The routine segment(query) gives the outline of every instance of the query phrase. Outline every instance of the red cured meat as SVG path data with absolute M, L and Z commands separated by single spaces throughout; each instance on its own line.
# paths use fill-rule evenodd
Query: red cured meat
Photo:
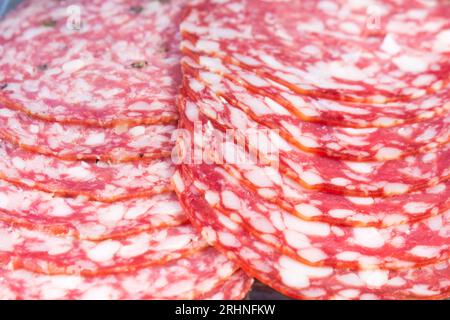
M 279 166 L 279 170 L 306 188 L 341 194 L 361 196 L 375 196 L 403 194 L 433 186 L 442 181 L 446 181 L 450 173 L 449 161 L 450 143 L 439 149 L 401 159 L 381 162 L 352 162 L 317 156 L 313 154 L 304 152 L 292 146 L 273 130 L 269 130 L 250 119 L 246 119 L 246 114 L 242 112 L 238 117 L 233 117 L 238 125 L 228 123 L 229 118 L 221 119 L 213 119 L 210 112 L 207 119 L 203 114 L 202 107 L 205 103 L 198 96 L 196 101 L 185 98 L 180 99 L 180 110 L 189 122 L 188 125 L 192 127 L 192 123 L 202 124 L 197 130 L 203 130 L 203 136 L 208 136 L 208 130 L 212 131 L 219 141 L 227 141 L 221 130 L 232 130 L 228 134 L 232 135 L 241 144 L 246 143 L 248 147 L 262 159 L 264 164 L 268 163 L 274 166 Z M 236 149 L 235 144 L 232 142 L 223 144 L 223 150 L 218 151 L 224 162 L 235 164 L 235 159 L 226 159 L 229 152 L 226 148 Z M 238 170 L 245 174 L 250 174 L 254 167 L 251 163 L 239 164 Z M 196 147 L 205 150 L 211 146 L 211 141 L 204 142 L 194 139 Z M 218 125 L 220 130 L 213 128 Z
M 251 287 L 253 283 L 253 279 L 248 277 L 244 272 L 240 270 L 235 273 L 228 279 L 222 284 L 210 292 L 199 298 L 203 300 L 241 300 L 245 298 Z
M 225 157 L 218 159 L 220 164 L 225 170 L 221 179 L 230 180 L 238 180 L 240 184 L 267 200 L 279 206 L 283 209 L 305 220 L 326 222 L 339 225 L 384 227 L 416 221 L 441 213 L 448 209 L 450 204 L 449 190 L 449 180 L 419 191 L 388 197 L 361 197 L 337 195 L 305 188 L 281 172 L 277 168 L 247 157 L 247 153 L 237 146 L 224 143 L 224 151 L 219 150 L 219 156 L 222 151 Z M 195 136 L 184 136 L 181 141 L 185 141 L 185 146 L 180 148 L 189 149 L 192 142 L 183 140 L 195 140 Z M 210 157 L 208 148 L 203 145 L 202 149 L 206 160 Z M 187 119 L 181 123 L 186 129 L 192 130 L 190 123 Z M 193 107 L 187 116 L 193 117 L 196 111 Z M 236 159 L 247 159 L 251 161 L 236 163 Z M 220 142 L 221 132 L 216 130 L 214 133 L 218 136 Z M 232 155 L 228 161 L 226 149 Z M 203 144 L 208 146 L 208 140 Z M 185 158 L 182 163 L 186 163 Z
M 0 106 L 0 136 L 5 139 L 29 151 L 56 157 L 65 160 L 99 160 L 113 162 L 122 162 L 140 159 L 155 159 L 169 156 L 173 147 L 171 136 L 176 127 L 172 125 L 161 125 L 117 126 L 113 128 L 99 128 L 76 125 L 61 124 L 54 122 L 49 122 L 33 119 L 17 111 L 5 108 Z
M 448 238 L 450 234 L 448 229 L 449 213 L 412 224 L 406 224 L 385 229 L 352 227 L 342 227 L 327 223 L 305 221 L 258 197 L 252 188 L 244 188 L 242 182 L 218 167 L 213 159 L 203 158 L 203 164 L 185 163 L 188 167 L 192 167 L 192 173 L 199 184 L 197 188 L 201 189 L 210 205 L 216 206 L 227 216 L 233 217 L 243 224 L 254 234 L 291 256 L 311 265 L 327 265 L 343 267 L 369 267 L 400 268 L 411 265 L 416 266 L 434 262 L 438 260 L 448 258 Z M 272 192 L 269 182 L 280 183 L 280 173 L 273 167 L 266 169 L 252 163 L 251 160 L 237 166 L 238 170 L 242 168 L 247 176 L 266 190 L 259 195 L 263 196 Z M 296 212 L 307 214 L 317 214 L 318 209 L 309 203 L 293 207 Z M 187 129 L 192 133 L 194 129 L 187 119 L 181 118 L 180 127 Z M 325 194 L 317 194 L 316 197 L 325 201 L 346 201 L 335 198 L 331 199 Z M 330 216 L 349 213 L 336 207 L 330 210 Z M 238 151 L 225 146 L 225 159 Z M 182 110 L 185 114 L 192 117 L 196 109 Z M 203 150 L 212 143 L 204 140 Z M 184 141 L 180 144 L 190 145 L 191 141 Z M 295 190 L 285 191 L 295 195 Z M 197 142 L 201 140 L 193 138 Z M 404 204 L 406 209 L 408 204 Z
M 0 102 L 9 108 L 16 109 L 42 119 L 62 122 L 106 126 L 125 123 L 136 124 L 152 124 L 176 121 L 177 115 L 174 98 L 179 84 L 179 55 L 175 44 L 178 31 L 177 21 L 183 7 L 183 1 L 174 1 L 170 3 L 117 0 L 106 4 L 100 0 L 81 0 L 75 6 L 81 10 L 80 23 L 77 27 L 77 14 L 68 16 L 67 9 L 72 3 L 61 1 L 44 4 L 39 1 L 30 1 L 19 9 L 25 13 L 13 14 L 10 22 L 7 16 L 0 26 L 0 33 L 5 35 L 0 45 L 2 59 L 0 63 Z M 16 26 L 20 33 L 12 30 L 12 25 Z M 75 22 L 75 29 L 69 25 L 70 21 Z
M 1 264 L 5 267 L 9 265 L 15 268 L 22 268 L 39 273 L 52 274 L 74 274 L 91 275 L 115 273 L 136 270 L 140 268 L 155 265 L 163 265 L 169 261 L 189 255 L 206 247 L 205 243 L 197 234 L 191 225 L 179 226 L 142 233 L 125 238 L 110 240 L 96 241 L 80 240 L 70 237 L 58 237 L 38 231 L 33 231 L 22 228 L 12 228 L 4 223 L 0 223 L 1 243 L 0 258 Z
M 75 299 L 96 300 L 100 299 L 119 300 L 158 299 L 193 299 L 202 296 L 215 289 L 216 285 L 231 276 L 236 269 L 235 265 L 214 249 L 210 248 L 185 258 L 172 261 L 162 266 L 154 266 L 137 270 L 131 272 L 91 277 L 85 277 L 74 275 L 41 275 L 22 270 L 8 270 L 0 268 L 0 299 L 31 299 L 35 300 L 50 299 Z
M 101 240 L 118 238 L 160 228 L 177 226 L 185 223 L 187 219 L 178 202 L 176 195 L 171 192 L 144 198 L 137 198 L 111 203 L 106 203 L 90 201 L 84 197 L 70 198 L 58 197 L 45 192 L 24 188 L 20 188 L 8 182 L 0 180 L 0 220 L 10 225 L 23 227 L 32 230 L 38 230 L 60 236 L 66 235 L 81 239 L 92 240 Z
M 217 53 L 229 61 L 289 87 L 298 93 L 329 98 L 363 102 L 381 102 L 405 100 L 422 96 L 429 92 L 434 92 L 447 85 L 450 65 L 448 61 L 449 45 L 448 38 L 450 26 L 447 18 L 450 8 L 446 2 L 434 2 L 432 7 L 410 5 L 404 2 L 403 9 L 388 18 L 396 25 L 380 36 L 370 37 L 338 37 L 326 34 L 327 28 L 319 33 L 302 30 L 303 21 L 302 16 L 307 15 L 322 19 L 322 14 L 308 8 L 301 2 L 257 1 L 251 0 L 207 1 L 191 10 L 189 15 L 183 20 L 181 30 L 194 44 L 201 51 Z M 407 27 L 408 20 L 413 20 L 419 31 L 407 36 L 394 33 L 400 27 Z M 342 17 L 336 16 L 340 24 L 347 22 Z M 344 5 L 343 11 L 349 7 Z
M 205 238 L 235 261 L 249 274 L 278 291 L 293 298 L 306 299 L 433 299 L 442 299 L 450 296 L 449 267 L 449 261 L 443 261 L 436 264 L 414 269 L 405 269 L 393 271 L 381 269 L 366 270 L 336 269 L 329 267 L 311 267 L 291 259 L 258 240 L 247 232 L 238 224 L 222 215 L 218 215 L 211 210 L 189 181 L 184 182 L 180 174 L 174 174 L 174 182 L 183 206 L 193 222 Z
M 243 86 L 252 93 L 268 97 L 284 107 L 294 116 L 304 121 L 359 128 L 376 127 L 391 127 L 407 123 L 420 122 L 444 114 L 450 110 L 450 104 L 448 100 L 448 88 L 440 90 L 433 95 L 426 95 L 408 102 L 391 102 L 374 104 L 337 101 L 317 97 L 301 96 L 292 91 L 287 87 L 268 79 L 263 78 L 238 66 L 228 64 L 222 59 L 215 57 L 203 55 L 195 50 L 190 42 L 186 40 L 181 44 L 184 55 L 184 64 L 188 63 L 192 65 L 190 58 L 203 67 L 211 70 L 234 82 L 239 86 Z M 213 79 L 218 79 L 217 75 Z
M 301 150 L 337 158 L 356 161 L 379 161 L 396 159 L 435 148 L 450 141 L 450 115 L 439 117 L 419 123 L 387 128 L 368 128 L 360 129 L 341 127 L 337 127 L 302 121 L 269 97 L 250 93 L 244 88 L 231 82 L 225 78 L 202 69 L 191 60 L 185 59 L 183 65 L 185 80 L 184 88 L 193 96 L 202 95 L 202 102 L 210 102 L 211 107 L 218 116 L 232 119 L 241 118 L 240 113 L 245 112 L 252 120 L 275 130 L 279 130 L 282 137 Z M 220 98 L 227 100 L 227 108 L 222 108 L 223 101 L 214 102 Z
M 0 145 L 0 178 L 15 184 L 30 187 L 60 195 L 75 196 L 83 195 L 92 200 L 108 202 L 125 199 L 153 195 L 170 190 L 170 184 L 168 180 L 173 173 L 174 169 L 170 159 L 159 159 L 151 162 L 147 161 L 116 164 L 83 162 L 71 162 L 28 152 L 2 141 Z
M 450 246 L 450 210 L 443 214 L 411 224 L 407 224 L 386 228 L 377 228 L 345 227 L 322 222 L 305 221 L 265 201 L 250 191 L 240 186 L 239 181 L 224 178 L 222 170 L 204 164 L 183 166 L 183 177 L 194 184 L 198 190 L 198 194 L 202 196 L 214 210 L 217 215 L 225 216 L 242 226 L 247 231 L 263 242 L 268 243 L 287 255 L 306 264 L 316 266 L 330 266 L 359 268 L 363 269 L 380 268 L 396 269 L 427 264 L 449 258 Z

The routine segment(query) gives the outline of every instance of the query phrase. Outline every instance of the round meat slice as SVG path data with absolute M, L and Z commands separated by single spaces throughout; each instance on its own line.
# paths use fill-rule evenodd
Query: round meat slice
M 209 56 L 198 52 L 189 41 L 185 40 L 180 44 L 184 55 L 182 59 L 184 68 L 187 62 L 191 67 L 195 63 L 203 67 L 220 74 L 227 79 L 234 82 L 239 86 L 243 86 L 252 93 L 268 97 L 284 107 L 294 116 L 304 121 L 320 123 L 337 126 L 360 128 L 381 127 L 392 127 L 407 123 L 414 123 L 433 118 L 446 113 L 450 110 L 450 105 L 448 101 L 449 89 L 445 88 L 431 95 L 425 95 L 419 98 L 406 102 L 368 103 L 340 101 L 311 96 L 299 95 L 285 86 L 266 78 L 259 76 L 236 65 L 230 64 L 218 57 Z M 217 81 L 218 76 L 213 76 L 209 81 L 213 80 Z
M 40 231 L 59 236 L 71 236 L 75 238 L 94 241 L 119 238 L 161 228 L 178 226 L 185 223 L 187 219 L 179 205 L 177 197 L 173 192 L 165 193 L 143 198 L 136 198 L 110 203 L 91 201 L 82 196 L 74 198 L 59 197 L 52 194 L 28 188 L 21 188 L 0 179 L 0 220 L 10 225 Z
M 253 93 L 221 76 L 202 69 L 190 60 L 186 58 L 182 64 L 185 76 L 184 89 L 194 97 L 202 95 L 202 102 L 207 102 L 217 115 L 217 117 L 228 118 L 231 123 L 233 119 L 240 118 L 240 113 L 245 112 L 252 120 L 273 130 L 279 130 L 281 136 L 297 148 L 304 151 L 341 159 L 357 161 L 378 161 L 393 160 L 435 148 L 450 141 L 450 115 L 437 117 L 423 122 L 387 128 L 365 128 L 361 129 L 345 127 L 338 127 L 303 121 L 268 96 Z
M 242 150 L 239 145 L 227 143 L 221 132 L 210 130 L 213 134 L 206 136 L 210 143 L 206 142 L 209 148 L 203 147 L 199 149 L 201 158 L 197 160 L 209 163 L 216 163 L 225 170 L 221 170 L 221 179 L 228 180 L 238 180 L 240 184 L 267 200 L 304 220 L 326 222 L 336 225 L 386 227 L 421 220 L 441 213 L 448 209 L 450 202 L 449 198 L 450 186 L 449 180 L 419 191 L 386 197 L 343 196 L 309 189 L 304 187 L 284 174 L 279 168 L 260 161 Z M 189 131 L 185 131 L 186 135 L 180 137 L 177 151 L 180 155 L 178 162 L 186 164 L 201 163 L 196 161 L 196 149 L 190 150 L 194 139 Z M 179 124 L 191 127 L 188 121 L 182 120 Z M 210 159 L 218 153 L 218 157 Z
M 5 267 L 9 265 L 15 268 L 22 268 L 38 273 L 53 274 L 96 275 L 131 271 L 154 265 L 162 265 L 172 260 L 186 256 L 205 248 L 207 244 L 199 237 L 191 225 L 178 226 L 156 230 L 149 232 L 144 232 L 125 238 L 96 241 L 80 240 L 70 237 L 60 237 L 37 231 L 30 230 L 23 228 L 15 228 L 0 222 L 1 243 L 0 252 L 0 263 Z
M 262 282 L 280 292 L 293 298 L 302 299 L 444 299 L 450 296 L 449 278 L 450 274 L 449 261 L 447 260 L 418 268 L 409 268 L 398 270 L 374 269 L 370 270 L 348 269 L 334 269 L 330 267 L 312 267 L 294 260 L 275 250 L 270 246 L 260 241 L 250 234 L 236 222 L 229 219 L 225 216 L 214 213 L 205 201 L 200 196 L 194 186 L 184 182 L 180 174 L 175 174 L 174 181 L 183 206 L 193 222 L 208 242 L 225 253 L 240 265 L 242 269 Z
M 239 224 L 248 232 L 287 255 L 306 264 L 317 266 L 331 266 L 341 268 L 361 268 L 365 269 L 378 268 L 397 269 L 412 266 L 416 267 L 449 258 L 450 220 L 450 210 L 440 215 L 413 223 L 385 228 L 340 226 L 322 222 L 305 221 L 268 202 L 244 187 L 237 181 L 224 176 L 223 171 L 211 165 L 196 165 L 182 166 L 183 181 L 188 181 L 197 187 L 199 193 L 208 203 L 217 215 L 223 215 Z
M 173 145 L 170 137 L 177 126 L 171 125 L 146 125 L 132 126 L 122 125 L 110 128 L 87 127 L 79 125 L 62 124 L 54 122 L 49 122 L 31 118 L 20 112 L 0 106 L 0 137 L 29 151 L 59 158 L 65 160 L 98 160 L 110 162 L 123 162 L 141 159 L 155 159 L 170 156 Z
M 419 97 L 439 90 L 448 84 L 450 65 L 448 60 L 450 23 L 447 18 L 450 7 L 446 2 L 434 1 L 432 6 L 426 6 L 417 1 L 412 4 L 404 2 L 403 10 L 389 17 L 392 21 L 389 28 L 378 36 L 337 37 L 327 34 L 327 29 L 319 33 L 305 31 L 302 27 L 304 21 L 310 19 L 302 19 L 302 15 L 310 15 L 320 21 L 327 20 L 326 14 L 309 7 L 301 2 L 293 2 L 242 0 L 219 1 L 205 0 L 202 4 L 193 8 L 183 21 L 181 28 L 185 38 L 190 40 L 199 51 L 216 54 L 230 62 L 241 66 L 255 73 L 284 85 L 301 94 L 350 101 L 378 103 L 406 100 Z M 410 35 L 395 33 L 400 27 L 406 27 L 412 19 L 416 33 Z M 335 14 L 339 24 L 350 23 L 345 18 Z M 343 4 L 342 11 L 351 11 L 351 4 Z
M 377 162 L 362 162 L 346 161 L 319 156 L 302 151 L 290 144 L 278 134 L 277 130 L 272 130 L 253 121 L 242 111 L 239 116 L 222 118 L 214 111 L 204 110 L 205 101 L 199 95 L 195 100 L 185 96 L 180 98 L 181 122 L 185 122 L 183 128 L 202 136 L 204 139 L 193 139 L 197 150 L 207 150 L 221 164 L 230 164 L 245 175 L 249 175 L 255 164 L 274 167 L 306 188 L 316 190 L 322 190 L 326 192 L 356 196 L 385 196 L 396 195 L 421 190 L 447 180 L 450 173 L 450 144 L 448 143 L 441 148 L 401 159 Z M 239 161 L 248 158 L 247 153 L 255 154 L 255 161 Z M 243 152 L 245 147 L 251 152 Z M 234 138 L 231 142 L 229 137 Z
M 171 189 L 169 179 L 174 171 L 171 160 L 166 158 L 152 161 L 133 162 L 116 164 L 101 162 L 65 161 L 55 158 L 28 152 L 4 141 L 0 141 L 0 178 L 20 186 L 26 186 L 63 196 L 85 196 L 89 199 L 106 202 L 146 196 L 157 194 Z
M 5 106 L 41 119 L 69 123 L 109 126 L 126 123 L 135 125 L 174 122 L 177 118 L 175 99 L 180 78 L 179 63 L 179 53 L 175 44 L 178 32 L 178 21 L 184 1 L 156 2 L 119 0 L 106 4 L 100 0 L 82 0 L 74 4 L 67 1 L 53 1 L 46 3 L 34 0 L 22 5 L 0 25 L 0 32 L 3 36 L 0 46 L 1 59 L 0 66 L 0 102 Z
M 85 277 L 77 275 L 45 275 L 33 273 L 25 270 L 11 270 L 0 268 L 0 298 L 4 300 L 8 299 L 43 300 L 65 299 L 70 300 L 97 300 L 101 299 L 114 300 L 170 299 L 194 299 L 205 295 L 214 290 L 217 285 L 230 277 L 236 269 L 235 265 L 224 256 L 211 248 L 209 248 L 182 259 L 174 260 L 164 265 L 154 266 L 129 272 L 91 277 Z

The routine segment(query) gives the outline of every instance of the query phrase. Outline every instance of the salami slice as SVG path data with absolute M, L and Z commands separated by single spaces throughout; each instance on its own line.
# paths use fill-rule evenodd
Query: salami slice
M 236 269 L 235 265 L 224 256 L 213 249 L 209 248 L 185 258 L 172 261 L 162 266 L 154 266 L 124 273 L 91 277 L 84 277 L 77 275 L 45 275 L 37 274 L 24 270 L 8 270 L 0 268 L 0 299 L 31 299 L 35 300 L 52 299 L 75 299 L 96 300 L 100 299 L 117 300 L 160 299 L 194 299 L 209 292 L 225 279 L 231 276 Z
M 178 17 L 183 7 L 182 0 L 177 0 L 170 3 L 136 1 L 132 3 L 122 0 L 107 4 L 100 0 L 91 1 L 83 0 L 74 5 L 67 1 L 53 1 L 49 4 L 43 4 L 38 1 L 30 1 L 19 9 L 25 13 L 12 15 L 12 22 L 7 19 L 0 27 L 5 35 L 0 48 L 2 59 L 0 65 L 0 102 L 9 108 L 15 109 L 41 119 L 70 123 L 110 126 L 117 124 L 150 124 L 172 122 L 177 118 L 175 99 L 180 77 L 178 53 L 175 40 L 178 33 Z M 17 24 L 18 32 L 12 30 L 12 24 Z
M 322 20 L 321 13 L 309 10 L 300 2 L 293 2 L 240 0 L 220 1 L 210 0 L 191 10 L 189 15 L 183 21 L 181 30 L 200 49 L 216 52 L 229 61 L 282 84 L 301 94 L 352 101 L 371 102 L 402 101 L 422 96 L 429 92 L 437 91 L 447 85 L 450 65 L 448 61 L 448 37 L 450 26 L 446 17 L 450 9 L 448 3 L 436 1 L 430 9 L 423 6 L 419 9 L 404 2 L 404 11 L 391 18 L 398 25 L 405 26 L 407 20 L 413 20 L 419 31 L 413 37 L 404 35 L 390 34 L 398 28 L 393 27 L 384 36 L 374 37 L 339 38 L 325 33 L 306 32 L 300 28 L 304 20 L 299 15 L 311 14 Z M 340 24 L 347 22 L 337 15 Z M 416 46 L 418 33 L 421 44 Z M 421 9 L 420 19 L 416 12 Z M 299 21 L 300 27 L 295 27 Z
M 447 113 L 450 109 L 450 104 L 448 100 L 449 92 L 448 88 L 440 90 L 433 95 L 426 95 L 408 102 L 393 102 L 373 104 L 329 100 L 318 97 L 301 96 L 292 91 L 287 87 L 268 79 L 263 78 L 238 66 L 228 64 L 222 59 L 198 53 L 189 41 L 184 40 L 181 45 L 185 56 L 183 60 L 191 65 L 192 60 L 203 67 L 215 71 L 240 86 L 244 86 L 250 92 L 263 96 L 268 97 L 285 108 L 294 116 L 304 121 L 323 123 L 328 125 L 360 128 L 377 127 L 391 127 L 409 123 L 420 122 Z M 218 80 L 216 76 L 209 80 Z
M 240 300 L 244 299 L 247 294 L 252 286 L 253 282 L 253 279 L 248 277 L 242 270 L 236 272 L 228 279 L 222 284 L 219 286 L 199 299 L 206 300 Z
M 76 161 L 72 162 L 28 152 L 9 144 L 4 141 L 0 141 L 0 178 L 15 184 L 25 186 L 60 195 L 69 196 L 85 196 L 89 199 L 105 202 L 152 195 L 170 190 L 170 184 L 168 180 L 173 173 L 173 166 L 170 159 L 160 159 L 152 161 L 111 164 L 103 162 L 92 163 Z
M 345 227 L 327 223 L 306 221 L 288 213 L 276 206 L 268 203 L 250 191 L 240 186 L 239 181 L 224 178 L 221 170 L 207 165 L 197 165 L 183 166 L 183 177 L 185 181 L 190 181 L 196 186 L 199 195 L 203 197 L 213 209 L 215 214 L 225 216 L 241 226 L 261 241 L 273 246 L 285 254 L 308 265 L 319 266 L 330 266 L 342 268 L 379 268 L 398 269 L 407 266 L 418 266 L 431 263 L 449 258 L 450 218 L 450 210 L 443 214 L 411 224 L 401 225 L 382 229 L 378 228 Z
M 203 110 L 206 103 L 204 99 L 191 100 L 187 98 L 182 98 L 180 104 L 181 111 L 188 122 L 192 132 L 193 123 L 199 124 L 198 133 L 208 138 L 210 130 L 218 141 L 227 142 L 226 136 L 220 131 L 230 130 L 226 132 L 238 141 L 238 144 L 231 143 L 222 143 L 222 149 L 231 148 L 238 153 L 239 145 L 244 143 L 262 159 L 264 164 L 270 164 L 279 166 L 279 170 L 306 188 L 323 190 L 327 192 L 357 196 L 374 196 L 403 194 L 433 186 L 441 181 L 446 181 L 450 173 L 449 161 L 450 143 L 439 149 L 401 159 L 381 162 L 361 162 L 345 161 L 318 156 L 304 152 L 292 146 L 279 135 L 276 130 L 269 130 L 248 118 L 244 111 L 232 118 L 220 118 L 219 114 L 212 112 L 205 112 L 206 117 Z M 248 176 L 253 169 L 251 163 L 238 164 L 238 170 Z M 228 150 L 218 150 L 219 161 L 231 163 L 236 165 L 236 159 L 226 160 Z M 201 150 L 210 149 L 211 141 L 194 140 L 195 146 Z M 220 130 L 213 128 L 218 126 Z
M 219 155 L 218 164 L 223 168 L 220 179 L 229 180 L 236 180 L 249 190 L 304 220 L 326 222 L 339 225 L 385 227 L 417 221 L 443 212 L 449 208 L 450 201 L 448 197 L 450 190 L 448 181 L 416 192 L 388 197 L 366 197 L 344 196 L 311 190 L 303 187 L 272 166 L 256 161 L 236 145 L 231 145 L 219 137 L 220 144 L 216 149 L 225 148 L 218 151 Z M 186 147 L 181 146 L 182 149 L 187 149 L 193 141 L 190 134 L 185 137 L 181 137 Z M 202 147 L 203 154 L 200 160 L 209 161 L 209 148 Z M 189 122 L 181 120 L 180 124 L 190 127 Z M 182 154 L 190 151 L 188 150 L 181 150 Z M 197 162 L 193 161 L 186 159 L 188 163 Z M 214 139 L 206 139 L 213 140 L 210 144 L 214 145 Z M 231 156 L 227 157 L 227 149 Z M 186 163 L 185 159 L 181 159 L 182 163 Z M 216 136 L 222 132 L 215 132 Z M 223 151 L 223 157 L 219 156 Z M 213 163 L 213 160 L 206 163 Z
M 70 237 L 59 237 L 36 231 L 20 228 L 12 228 L 6 224 L 2 223 L 0 229 L 2 236 L 2 243 L 0 255 L 3 266 L 12 266 L 12 268 L 22 268 L 39 273 L 52 274 L 70 274 L 95 275 L 130 271 L 157 264 L 163 265 L 169 261 L 191 254 L 206 247 L 191 225 L 180 226 L 157 230 L 150 232 L 145 232 L 125 238 L 111 240 L 95 241 L 80 240 Z
M 173 147 L 171 136 L 176 127 L 172 125 L 159 125 L 119 126 L 112 128 L 99 128 L 55 123 L 33 119 L 17 111 L 0 106 L 0 137 L 32 152 L 36 152 L 50 156 L 54 156 L 64 160 L 99 160 L 111 162 L 122 162 L 140 159 L 155 159 L 169 156 Z
M 366 270 L 340 269 L 334 269 L 330 267 L 311 267 L 293 260 L 260 241 L 246 231 L 238 224 L 224 216 L 213 213 L 206 202 L 200 196 L 195 187 L 188 182 L 184 182 L 180 174 L 175 174 L 174 181 L 183 206 L 193 222 L 206 239 L 238 263 L 247 273 L 276 290 L 293 298 L 308 299 L 434 299 L 450 297 L 449 268 L 449 260 L 415 269 L 390 270 L 380 269 Z
M 71 236 L 79 239 L 92 240 L 100 240 L 120 238 L 146 231 L 160 228 L 177 226 L 185 223 L 187 219 L 180 207 L 176 195 L 172 192 L 160 194 L 145 198 L 137 198 L 111 203 L 106 203 L 90 201 L 84 197 L 71 198 L 57 197 L 48 193 L 27 188 L 21 188 L 0 179 L 0 220 L 10 225 L 44 232 L 59 236 Z
M 303 121 L 291 115 L 289 111 L 269 97 L 251 93 L 242 87 L 231 82 L 220 76 L 202 69 L 191 60 L 185 59 L 184 67 L 185 81 L 184 89 L 189 90 L 194 96 L 201 94 L 203 101 L 213 101 L 221 98 L 227 100 L 227 108 L 219 107 L 213 111 L 221 115 L 216 117 L 231 118 L 245 111 L 252 120 L 274 130 L 279 130 L 282 137 L 301 150 L 341 159 L 357 161 L 379 161 L 396 159 L 435 148 L 450 141 L 450 115 L 445 116 L 419 123 L 387 128 L 370 128 L 360 129 L 330 126 Z

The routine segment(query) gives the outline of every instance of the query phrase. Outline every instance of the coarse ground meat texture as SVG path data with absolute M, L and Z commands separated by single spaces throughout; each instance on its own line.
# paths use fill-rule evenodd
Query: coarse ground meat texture
M 293 145 L 301 150 L 308 152 L 346 160 L 361 161 L 375 161 L 392 160 L 433 149 L 450 141 L 450 115 L 438 116 L 422 122 L 386 128 L 361 128 L 339 127 L 304 121 L 295 116 L 288 110 L 269 97 L 253 93 L 221 76 L 203 69 L 188 59 L 184 59 L 183 63 L 184 77 L 184 89 L 195 99 L 198 95 L 202 96 L 203 105 L 209 104 L 208 112 L 218 118 L 228 118 L 233 124 L 243 126 L 237 121 L 242 117 L 240 113 L 246 113 L 251 120 L 272 130 L 279 130 L 279 134 Z
M 109 203 L 88 200 L 86 197 L 81 196 L 73 198 L 62 197 L 30 188 L 22 188 L 0 179 L 0 220 L 10 225 L 40 231 L 59 236 L 69 236 L 86 240 L 97 240 L 114 239 L 160 228 L 177 226 L 186 223 L 187 219 L 183 211 L 180 207 L 176 196 L 172 191 L 148 197 L 131 199 Z
M 316 24 L 311 26 L 312 30 L 302 28 L 304 20 L 301 16 L 308 15 L 328 22 L 334 18 L 340 26 L 353 19 L 352 3 L 346 4 L 341 2 L 343 11 L 351 12 L 348 17 L 339 17 L 339 11 L 331 10 L 324 12 L 320 6 L 321 1 L 308 2 L 294 1 L 285 2 L 275 1 L 235 0 L 225 1 L 205 0 L 198 6 L 193 7 L 183 21 L 181 29 L 184 37 L 190 39 L 199 50 L 210 53 L 215 52 L 229 61 L 289 87 L 298 93 L 329 98 L 363 102 L 381 102 L 406 100 L 419 97 L 431 92 L 437 91 L 447 85 L 450 65 L 448 61 L 450 24 L 447 18 L 450 8 L 447 2 L 434 1 L 428 6 L 419 1 L 403 2 L 400 10 L 387 8 L 389 22 L 378 34 L 370 36 L 357 35 L 353 37 L 339 36 L 328 34 L 328 26 L 322 26 L 315 31 Z M 398 29 L 415 30 L 414 34 L 399 34 Z M 335 15 L 328 19 L 328 14 Z M 367 17 L 362 23 L 366 23 Z
M 85 277 L 77 275 L 47 275 L 32 273 L 23 269 L 11 270 L 0 268 L 0 298 L 5 299 L 21 299 L 44 300 L 64 299 L 71 300 L 75 299 L 94 300 L 102 299 L 115 300 L 166 299 L 194 299 L 206 295 L 212 290 L 216 290 L 217 284 L 230 277 L 237 268 L 223 255 L 212 248 L 208 248 L 185 258 L 174 260 L 164 265 L 154 266 L 129 272 L 91 277 Z
M 23 5 L 0 24 L 0 29 L 3 39 L 0 43 L 0 51 L 2 58 L 0 65 L 0 102 L 8 108 L 15 109 L 41 119 L 70 123 L 109 126 L 116 124 L 150 124 L 172 122 L 177 118 L 175 99 L 180 76 L 178 49 L 175 45 L 178 34 L 177 22 L 184 6 L 182 0 L 168 2 L 115 0 L 107 3 L 100 0 L 80 0 L 72 9 L 81 10 L 78 22 L 77 12 L 68 15 L 68 8 L 72 3 L 65 1 L 42 2 L 34 0 Z
M 219 215 L 213 212 L 206 201 L 199 195 L 197 188 L 178 173 L 173 178 L 183 206 L 192 221 L 208 242 L 213 245 L 239 264 L 242 269 L 262 282 L 280 292 L 293 298 L 302 299 L 442 299 L 450 296 L 449 267 L 449 261 L 446 260 L 419 268 L 395 270 L 377 269 L 368 270 L 350 269 L 335 269 L 331 267 L 312 267 L 294 260 L 276 250 L 271 246 L 257 239 L 238 224 L 223 215 Z
M 55 122 L 50 122 L 34 119 L 18 111 L 0 106 L 0 137 L 29 151 L 56 157 L 65 160 L 99 160 L 111 162 L 123 162 L 141 159 L 155 159 L 169 156 L 173 147 L 171 136 L 175 129 L 176 125 L 120 125 L 110 128 L 88 127 L 80 125 L 62 124 Z

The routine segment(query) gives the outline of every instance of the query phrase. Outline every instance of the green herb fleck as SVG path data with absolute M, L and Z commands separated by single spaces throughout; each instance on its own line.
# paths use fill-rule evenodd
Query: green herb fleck
M 143 7 L 141 6 L 132 6 L 131 8 L 130 6 L 130 11 L 133 13 L 138 14 L 142 12 L 143 11 Z
M 48 69 L 48 64 L 40 64 L 42 65 L 38 65 L 37 68 L 39 71 L 44 71 Z
M 136 61 L 131 64 L 131 67 L 137 69 L 141 69 L 147 66 L 148 64 L 148 62 L 146 61 Z
M 44 20 L 42 23 L 43 26 L 46 27 L 55 27 L 57 23 L 55 20 L 51 19 L 46 19 L 48 20 Z

